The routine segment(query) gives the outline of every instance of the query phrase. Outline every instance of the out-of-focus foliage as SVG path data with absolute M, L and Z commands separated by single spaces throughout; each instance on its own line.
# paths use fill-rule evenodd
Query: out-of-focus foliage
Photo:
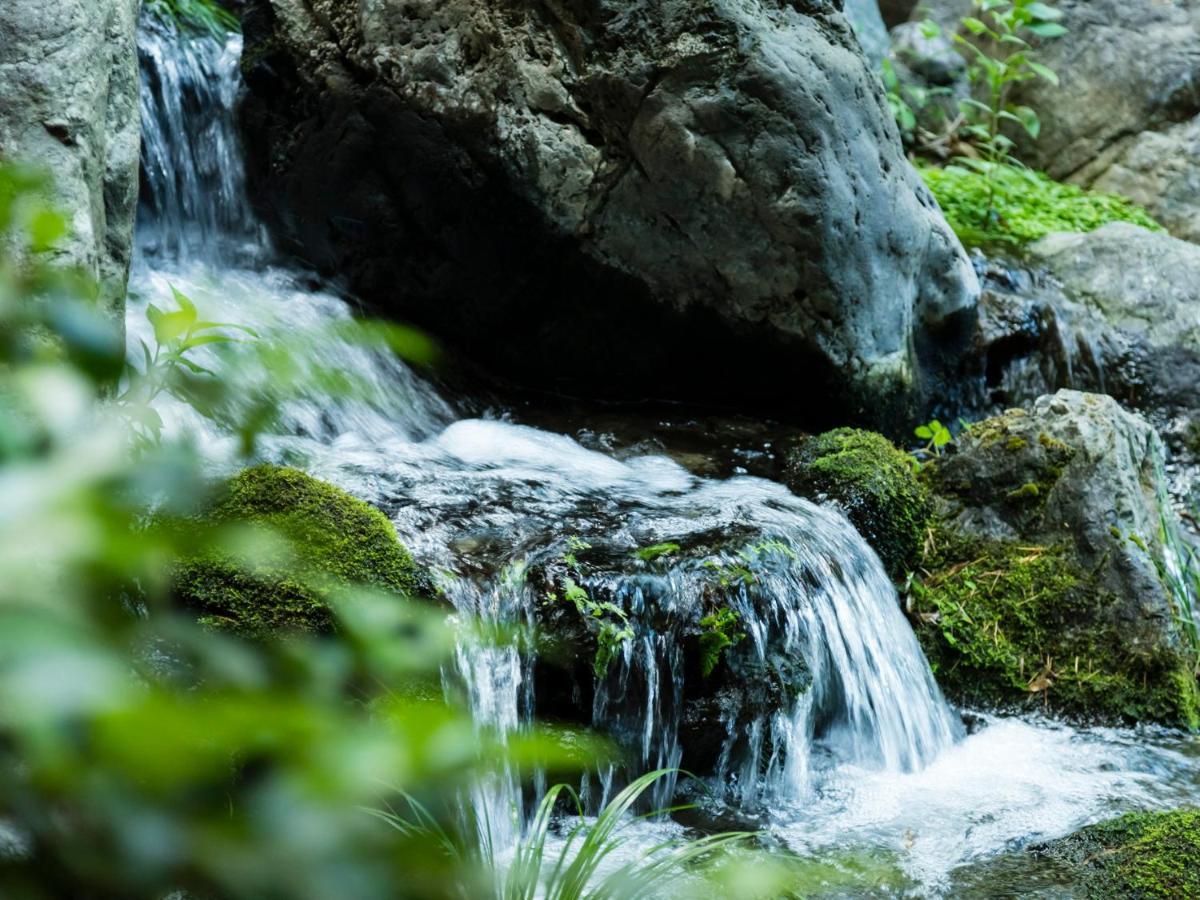
M 184 297 L 153 313 L 158 342 L 137 370 L 125 366 L 120 328 L 93 304 L 94 289 L 82 276 L 55 266 L 53 247 L 67 226 L 45 203 L 46 181 L 30 170 L 5 165 L 0 168 L 0 677 L 0 897 L 162 897 L 178 889 L 200 897 L 435 897 L 483 875 L 431 850 L 426 835 L 400 833 L 367 813 L 407 793 L 434 809 L 453 809 L 461 788 L 479 771 L 500 761 L 528 767 L 539 761 L 562 771 L 579 764 L 581 752 L 534 732 L 495 740 L 443 697 L 436 674 L 455 640 L 441 611 L 374 585 L 322 584 L 338 629 L 337 638 L 301 634 L 251 642 L 204 627 L 170 603 L 172 564 L 184 556 L 213 552 L 252 568 L 268 547 L 276 554 L 291 536 L 219 522 L 203 526 L 192 519 L 213 491 L 195 451 L 164 437 L 149 401 L 162 390 L 206 397 L 244 437 L 247 449 L 287 387 L 287 371 L 273 373 L 279 392 L 265 397 L 229 397 L 221 379 L 190 363 L 190 344 L 256 338 L 230 325 L 208 325 Z
M 954 165 L 942 167 L 923 166 L 919 171 L 934 194 L 949 223 L 964 244 L 991 250 L 1014 250 L 1054 232 L 1088 232 L 1114 221 L 1130 222 L 1155 231 L 1164 230 L 1146 211 L 1129 200 L 1115 195 L 1086 191 L 1076 186 L 1057 182 L 1042 174 L 1026 168 L 998 163 L 989 165 L 990 179 L 975 169 Z

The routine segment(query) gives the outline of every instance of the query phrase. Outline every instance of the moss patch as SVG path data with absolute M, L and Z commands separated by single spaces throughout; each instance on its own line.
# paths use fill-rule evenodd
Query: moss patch
M 837 501 L 844 509 L 849 519 L 879 555 L 885 567 L 893 577 L 902 577 L 916 560 L 932 506 L 928 493 L 915 477 L 911 459 L 880 434 L 849 428 L 841 428 L 807 439 L 789 459 L 786 481 L 795 492 L 808 497 L 825 496 Z
M 178 565 L 173 577 L 176 597 L 210 624 L 250 634 L 266 634 L 282 629 L 329 631 L 334 624 L 327 600 L 330 591 L 347 584 L 364 584 L 403 594 L 417 593 L 422 585 L 412 558 L 398 540 L 392 525 L 382 513 L 339 489 L 295 469 L 263 464 L 245 470 L 230 480 L 205 517 L 208 522 L 219 525 L 241 524 L 260 526 L 287 539 L 290 547 L 269 550 L 254 560 L 253 571 L 227 556 L 213 551 Z
M 1091 574 L 1080 569 L 1063 548 L 960 537 L 940 522 L 929 529 L 921 575 L 911 586 L 910 601 L 918 636 L 942 688 L 959 703 L 1005 709 L 1038 709 L 1084 721 L 1122 722 L 1151 721 L 1193 728 L 1198 724 L 1196 683 L 1182 655 L 1165 649 L 1148 655 L 1128 647 L 1118 623 L 1105 614 L 1114 604 Z
M 1082 883 L 1087 897 L 1098 898 L 1118 897 L 1145 900 L 1152 898 L 1200 897 L 1200 810 L 1189 809 L 1165 813 L 1134 813 L 1087 828 L 1072 836 L 1039 849 L 1041 854 L 1082 869 Z
M 1086 191 L 1073 185 L 1059 183 L 1040 173 L 1012 166 L 998 166 L 994 174 L 995 194 L 992 199 L 993 215 L 988 219 L 990 188 L 986 179 L 979 173 L 961 166 L 933 167 L 926 166 L 918 169 L 938 201 L 950 225 L 965 245 L 991 249 L 1017 249 L 1055 232 L 1089 232 L 1113 221 L 1131 222 L 1153 231 L 1164 230 L 1143 208 L 1120 196 Z

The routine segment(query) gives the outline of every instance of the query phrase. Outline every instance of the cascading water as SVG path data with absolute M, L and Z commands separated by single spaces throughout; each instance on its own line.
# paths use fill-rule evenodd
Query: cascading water
M 905 857 L 896 865 L 931 888 L 957 863 L 1093 819 L 1125 796 L 1142 805 L 1166 803 L 1190 789 L 1180 783 L 1188 749 L 1171 746 L 1140 757 L 1115 734 L 999 722 L 961 741 L 961 725 L 944 702 L 879 562 L 842 515 L 799 499 L 777 484 L 747 476 L 721 481 L 699 478 L 664 456 L 614 457 L 586 449 L 570 438 L 498 419 L 458 419 L 453 406 L 397 359 L 338 339 L 335 326 L 351 315 L 344 300 L 313 289 L 311 275 L 271 266 L 262 233 L 248 209 L 233 116 L 239 39 L 186 38 L 148 21 L 141 31 L 144 187 L 128 326 L 132 346 L 152 339 L 144 304 L 179 287 L 211 318 L 253 326 L 265 338 L 285 334 L 311 366 L 354 372 L 364 387 L 353 401 L 312 395 L 288 401 L 280 432 L 263 443 L 266 456 L 298 464 L 386 510 L 412 553 L 438 573 L 445 593 L 462 613 L 485 622 L 564 625 L 575 631 L 574 659 L 466 642 L 458 650 L 456 676 L 465 684 L 477 721 L 507 734 L 529 726 L 535 710 L 548 702 L 618 739 L 642 770 L 702 760 L 722 803 L 748 810 L 800 850 L 858 846 Z M 521 826 L 521 779 L 510 771 L 479 787 L 473 800 L 484 840 L 499 850 L 515 842 Z M 161 411 L 170 428 L 195 436 L 218 467 L 232 461 L 236 441 L 182 405 L 164 399 Z M 722 614 L 734 638 L 716 675 L 699 670 L 695 647 Z M 620 609 L 607 645 L 572 604 Z M 601 804 L 629 772 L 603 767 L 585 785 L 592 805 Z M 991 801 L 987 810 L 958 788 L 978 782 Z M 664 780 L 652 802 L 667 806 L 677 786 Z M 1046 768 L 1025 773 L 1014 747 Z M 675 550 L 639 555 L 639 549 L 669 542 Z M 1041 807 L 1051 825 L 1031 826 Z

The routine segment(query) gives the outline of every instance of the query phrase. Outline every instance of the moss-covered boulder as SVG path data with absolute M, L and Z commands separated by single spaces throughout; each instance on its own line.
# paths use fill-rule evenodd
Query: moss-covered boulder
M 803 441 L 789 457 L 785 476 L 787 484 L 795 492 L 810 499 L 835 501 L 869 544 L 874 548 L 890 575 L 900 578 L 915 562 L 932 508 L 928 491 L 916 478 L 911 459 L 880 434 L 851 428 L 839 428 Z
M 923 645 L 947 694 L 960 702 L 1008 708 L 1036 708 L 1082 720 L 1110 722 L 1152 721 L 1195 728 L 1198 722 L 1195 653 L 1178 627 L 1179 601 L 1159 575 L 1167 561 L 1164 535 L 1176 526 L 1160 480 L 1162 448 L 1153 428 L 1106 397 L 1064 391 L 1039 399 L 1030 410 L 1014 410 L 971 427 L 958 441 L 957 450 L 925 468 L 923 475 L 936 494 L 937 510 L 907 602 Z
M 1086 828 L 1068 837 L 1034 848 L 1034 852 L 1063 864 L 1076 871 L 1083 896 L 1090 898 L 1125 898 L 1129 900 L 1149 900 L 1200 896 L 1200 810 L 1188 809 L 1162 813 L 1134 813 Z
M 286 540 L 269 543 L 253 560 L 253 566 L 213 550 L 178 564 L 174 573 L 174 590 L 178 600 L 198 613 L 206 623 L 248 634 L 264 634 L 279 630 L 328 631 L 334 626 L 328 600 L 330 592 L 349 584 L 363 584 L 403 594 L 417 593 L 423 585 L 418 570 L 387 518 L 377 510 L 340 489 L 292 468 L 263 464 L 245 470 L 230 480 L 203 516 L 206 524 L 259 526 Z

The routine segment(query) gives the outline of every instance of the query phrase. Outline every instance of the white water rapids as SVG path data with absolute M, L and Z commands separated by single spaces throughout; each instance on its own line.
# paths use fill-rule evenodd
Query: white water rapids
M 1196 740 L 1172 733 L 1074 729 L 1055 724 L 988 718 L 969 736 L 944 702 L 878 560 L 840 513 L 807 503 L 773 482 L 747 477 L 716 480 L 697 477 L 663 455 L 620 459 L 585 448 L 570 437 L 511 423 L 503 414 L 465 419 L 434 387 L 398 359 L 346 343 L 330 333 L 330 326 L 351 316 L 350 305 L 305 273 L 277 265 L 248 205 L 233 114 L 240 40 L 187 39 L 146 22 L 141 32 L 144 192 L 127 321 L 131 349 L 153 336 L 144 314 L 148 302 L 170 305 L 171 286 L 192 297 L 206 318 L 252 326 L 267 340 L 284 336 L 309 365 L 352 371 L 364 388 L 353 401 L 314 394 L 288 402 L 283 429 L 264 443 L 264 456 L 299 466 L 384 509 L 415 556 L 438 574 L 450 599 L 462 613 L 500 623 L 534 623 L 541 596 L 519 572 L 558 559 L 569 535 L 628 562 L 637 548 L 666 541 L 708 546 L 707 559 L 734 563 L 749 545 L 758 570 L 753 583 L 725 585 L 719 594 L 746 633 L 740 652 L 748 667 L 787 686 L 789 661 L 799 661 L 807 689 L 785 691 L 770 709 L 744 699 L 726 704 L 708 726 L 721 736 L 710 780 L 723 804 L 756 814 L 763 828 L 803 855 L 837 859 L 866 854 L 898 873 L 902 881 L 877 887 L 881 893 L 937 894 L 954 868 L 1131 808 L 1167 808 L 1200 797 Z M 586 687 L 580 717 L 629 748 L 642 769 L 679 765 L 686 753 L 686 668 L 681 637 L 711 587 L 712 569 L 695 556 L 648 565 L 612 564 L 590 573 L 585 587 L 630 612 L 634 631 L 603 678 Z M 510 733 L 530 725 L 537 697 L 535 658 L 514 648 L 462 644 L 456 666 L 478 720 Z M 516 773 L 501 773 L 474 797 L 499 848 L 516 841 L 529 797 Z M 233 461 L 236 441 L 182 404 L 164 400 L 160 411 L 172 433 L 192 435 L 219 469 Z M 603 768 L 586 780 L 592 800 L 600 803 L 630 774 Z M 650 843 L 677 825 L 653 823 L 636 826 Z M 675 784 L 664 781 L 653 801 L 668 804 Z M 711 536 L 734 535 L 725 548 Z

